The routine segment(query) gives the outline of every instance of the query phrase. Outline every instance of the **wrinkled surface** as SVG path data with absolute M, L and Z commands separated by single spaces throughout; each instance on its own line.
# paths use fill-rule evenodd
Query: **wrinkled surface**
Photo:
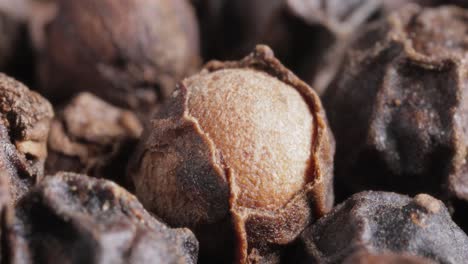
M 466 36 L 468 11 L 460 8 L 448 7 L 434 9 L 422 8 L 412 5 L 367 28 L 348 52 L 342 71 L 325 95 L 324 100 L 337 141 L 336 178 L 343 198 L 351 193 L 367 189 L 389 190 L 412 194 L 424 192 L 440 195 L 445 192 L 444 186 L 448 185 L 451 195 L 468 200 L 468 180 L 465 167 L 468 138 L 465 127 L 467 108 L 467 62 L 468 40 Z
M 44 174 L 44 163 L 47 156 L 47 141 L 51 120 L 53 116 L 53 111 L 51 106 L 48 101 L 36 93 L 31 91 L 26 87 L 20 83 L 5 75 L 1 74 L 0 81 L 0 171 L 8 176 L 10 184 L 11 200 L 13 203 L 22 196 L 34 183 L 42 178 Z
M 391 252 L 399 254 L 408 254 L 423 257 L 442 264 L 455 263 L 464 263 L 468 257 L 468 237 L 451 219 L 448 211 L 442 202 L 426 194 L 420 194 L 413 198 L 395 193 L 377 192 L 364 192 L 355 195 L 333 209 L 331 213 L 322 218 L 302 233 L 300 239 L 300 245 L 304 251 L 302 256 L 298 256 L 302 263 L 340 263 L 352 254 L 359 252 L 380 253 Z
M 240 190 L 238 201 L 239 205 L 251 208 L 266 208 L 270 209 L 281 206 L 291 199 L 297 192 L 301 190 L 308 180 L 307 170 L 310 163 L 309 158 L 311 154 L 313 129 L 313 117 L 308 106 L 298 91 L 273 77 L 263 73 L 252 70 L 234 69 L 228 69 L 206 74 L 197 75 L 184 82 L 189 89 L 187 110 L 213 142 L 222 157 L 226 167 L 229 167 L 232 173 L 231 177 L 235 177 Z
M 80 93 L 58 113 L 52 124 L 48 142 L 49 154 L 46 164 L 46 171 L 49 175 L 61 171 L 66 171 L 82 173 L 97 177 L 111 177 L 115 181 L 123 184 L 125 169 L 129 157 L 141 134 L 143 129 L 141 124 L 132 112 L 115 107 L 88 93 Z
M 326 119 L 320 101 L 315 93 L 274 58 L 272 51 L 265 46 L 258 46 L 252 54 L 239 62 L 210 62 L 202 72 L 182 82 L 167 105 L 155 116 L 150 127 L 146 132 L 130 170 L 137 194 L 144 205 L 171 225 L 191 227 L 199 238 L 208 238 L 201 241 L 201 258 L 213 261 L 217 258 L 226 259 L 236 249 L 237 263 L 257 262 L 264 263 L 274 263 L 278 261 L 277 249 L 295 239 L 304 227 L 331 208 L 333 201 L 332 178 L 333 168 L 334 140 L 327 126 Z M 276 165 L 248 153 L 261 153 L 269 150 L 274 161 L 280 146 L 267 145 L 285 142 L 295 145 L 298 138 L 310 142 L 311 149 L 299 150 L 308 144 L 300 145 L 293 156 L 290 151 L 285 158 L 294 157 L 290 160 L 276 160 Z M 297 168 L 296 175 L 288 175 L 289 179 L 284 179 L 280 173 L 287 172 L 282 166 Z M 260 122 L 259 119 L 268 120 L 277 112 L 278 123 Z M 293 183 L 291 189 L 275 188 L 283 183 L 288 186 L 288 181 Z M 235 241 L 233 246 L 227 245 L 222 241 Z M 258 185 L 249 183 L 251 179 L 263 184 Z M 268 183 L 263 177 L 274 177 Z M 309 162 L 308 169 L 304 170 L 305 162 Z M 209 103 L 203 98 L 212 98 Z M 257 143 L 251 139 L 261 139 Z M 276 111 L 288 111 L 283 114 Z M 255 203 L 248 199 L 256 199 Z
M 68 173 L 61 173 L 54 176 L 48 176 L 19 202 L 15 210 L 15 217 L 12 227 L 6 230 L 2 224 L 2 231 L 9 231 L 9 237 L 13 239 L 3 244 L 2 249 L 10 247 L 13 251 L 12 263 L 162 263 L 181 264 L 196 263 L 198 248 L 198 243 L 192 233 L 186 229 L 172 229 L 154 218 L 147 212 L 143 208 L 136 198 L 112 182 L 91 178 L 84 175 Z
M 80 91 L 90 91 L 117 105 L 139 110 L 144 114 L 148 113 L 158 100 L 164 99 L 174 88 L 177 81 L 196 69 L 198 62 L 198 33 L 197 24 L 191 6 L 184 0 L 125 0 L 121 1 L 107 0 L 100 1 L 88 0 L 78 1 L 58 0 L 57 16 L 45 28 L 45 45 L 40 51 L 41 59 L 39 72 L 42 84 L 42 91 L 54 101 L 61 101 L 70 97 Z

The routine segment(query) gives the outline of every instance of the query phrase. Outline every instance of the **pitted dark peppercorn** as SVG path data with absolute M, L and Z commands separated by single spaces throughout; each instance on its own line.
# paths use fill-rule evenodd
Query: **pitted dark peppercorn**
M 337 206 L 327 215 L 305 230 L 298 241 L 299 252 L 303 254 L 297 254 L 297 263 L 341 263 L 346 259 L 356 254 L 383 254 L 387 253 L 413 255 L 431 260 L 437 263 L 452 264 L 465 262 L 468 257 L 468 237 L 451 219 L 448 211 L 442 202 L 426 194 L 419 194 L 413 198 L 394 193 L 368 191 L 356 194 L 341 204 Z
M 135 197 L 117 185 L 109 181 L 71 173 L 60 173 L 54 176 L 48 176 L 36 186 L 17 203 L 13 214 L 1 226 L 2 236 L 8 239 L 2 239 L 2 260 L 8 260 L 12 263 L 122 263 L 137 264 L 150 263 L 195 264 L 197 259 L 198 243 L 193 234 L 187 229 L 172 229 L 150 215 L 142 206 Z M 8 249 L 9 254 L 4 254 L 3 249 Z
M 41 91 L 54 102 L 61 102 L 82 91 L 89 91 L 116 105 L 138 110 L 143 114 L 148 114 L 154 105 L 169 95 L 178 81 L 198 68 L 199 59 L 197 23 L 190 5 L 184 0 L 103 0 L 99 1 L 89 0 L 76 1 L 72 0 L 57 0 L 57 12 L 52 21 L 44 26 L 44 42 L 38 52 L 40 57 L 39 76 L 42 84 Z
M 336 176 L 338 191 L 343 198 L 352 193 L 368 189 L 396 191 L 408 194 L 423 192 L 429 193 L 442 197 L 450 196 L 468 201 L 466 165 L 467 138 L 466 133 L 466 97 L 468 40 L 465 33 L 468 29 L 468 10 L 455 7 L 425 8 L 411 5 L 390 16 L 386 19 L 370 26 L 358 37 L 348 52 L 347 57 L 341 72 L 325 95 L 324 101 L 337 142 Z
M 334 141 L 319 99 L 312 89 L 296 77 L 275 59 L 271 50 L 265 46 L 258 46 L 253 54 L 238 62 L 210 62 L 202 72 L 181 82 L 168 103 L 154 118 L 144 137 L 130 170 L 136 190 L 136 194 L 145 206 L 172 226 L 189 226 L 200 240 L 202 260 L 214 262 L 237 258 L 236 263 L 277 263 L 282 246 L 292 241 L 310 223 L 331 209 L 333 202 L 332 178 L 333 170 Z
M 47 154 L 47 140 L 53 113 L 52 107 L 49 102 L 35 92 L 31 91 L 22 84 L 0 73 L 0 173 L 8 175 L 10 185 L 11 201 L 15 202 L 28 191 L 30 187 L 44 176 L 44 165 Z

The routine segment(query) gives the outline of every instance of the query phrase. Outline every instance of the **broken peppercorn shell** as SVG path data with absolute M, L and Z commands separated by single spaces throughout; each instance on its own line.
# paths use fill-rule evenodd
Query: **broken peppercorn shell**
M 451 195 L 468 201 L 468 176 L 466 172 L 467 143 L 466 118 L 467 66 L 468 39 L 466 38 L 468 11 L 457 7 L 423 8 L 414 5 L 410 5 L 380 22 L 369 26 L 356 40 L 348 52 L 342 71 L 327 91 L 324 100 L 331 126 L 337 139 L 336 177 L 337 185 L 346 188 L 338 191 L 343 198 L 352 193 L 367 189 L 374 189 L 394 191 L 410 194 L 424 192 L 439 195 L 445 192 L 444 186 L 448 186 Z
M 130 156 L 141 135 L 143 127 L 136 115 L 130 111 L 115 107 L 87 92 L 79 94 L 59 112 L 52 122 L 48 143 L 49 153 L 46 163 L 46 174 L 54 174 L 59 171 L 65 171 L 81 173 L 96 177 L 112 177 L 111 179 L 128 187 L 125 178 L 125 170 Z
M 301 260 L 297 263 L 342 263 L 343 260 L 356 253 L 385 254 L 383 253 L 407 254 L 429 259 L 439 263 L 463 263 L 468 257 L 468 237 L 451 219 L 448 211 L 442 202 L 426 194 L 420 194 L 413 198 L 394 193 L 368 191 L 356 194 L 335 208 L 327 215 L 305 230 L 301 235 L 298 243 L 303 250 L 303 254 L 296 257 Z
M 325 115 L 318 97 L 311 88 L 301 81 L 275 59 L 271 50 L 265 46 L 258 46 L 252 54 L 238 62 L 210 62 L 203 71 L 181 82 L 168 103 L 154 118 L 144 137 L 130 170 L 137 194 L 145 207 L 173 226 L 189 226 L 200 240 L 202 256 L 213 260 L 217 254 L 233 254 L 235 247 L 238 263 L 254 262 L 273 263 L 277 261 L 277 249 L 293 240 L 310 223 L 328 211 L 333 205 L 332 177 L 333 169 L 334 139 L 328 127 Z M 234 244 L 230 249 L 226 242 L 230 240 Z
M 43 177 L 44 173 L 44 165 L 47 154 L 47 140 L 51 121 L 53 117 L 53 112 L 52 107 L 48 101 L 35 92 L 31 91 L 22 84 L 3 74 L 0 74 L 0 144 L 2 147 L 0 150 L 0 173 L 8 175 L 10 184 L 11 201 L 16 202 L 32 185 Z
M 134 196 L 110 181 L 88 177 L 84 175 L 69 173 L 60 173 L 54 176 L 48 176 L 20 200 L 15 209 L 14 228 L 2 229 L 2 232 L 9 232 L 7 238 L 16 238 L 5 246 L 14 250 L 12 255 L 23 260 L 17 263 L 148 263 L 195 264 L 197 259 L 198 243 L 193 233 L 186 229 L 172 229 L 150 215 L 143 207 Z
M 61 102 L 81 91 L 90 91 L 114 104 L 147 113 L 159 101 L 170 95 L 177 81 L 198 68 L 198 30 L 197 23 L 190 5 L 184 0 L 125 0 L 121 1 L 107 0 L 96 1 L 92 0 L 75 1 L 71 0 L 56 0 L 58 6 L 55 18 L 44 27 L 45 34 L 43 48 L 39 50 L 40 61 L 39 66 L 39 73 L 43 93 L 54 102 Z

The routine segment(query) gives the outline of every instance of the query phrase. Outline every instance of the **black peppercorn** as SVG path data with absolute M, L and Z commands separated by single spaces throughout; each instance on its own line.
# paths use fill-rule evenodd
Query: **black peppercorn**
M 7 240 L 2 239 L 2 249 L 9 249 L 9 259 L 14 263 L 128 263 L 137 264 L 150 263 L 195 264 L 197 259 L 198 243 L 193 234 L 188 229 L 172 229 L 151 216 L 142 206 L 135 197 L 112 182 L 71 173 L 60 173 L 54 176 L 48 176 L 19 201 L 15 209 L 15 217 L 10 217 L 8 222 L 2 222 L 1 231 Z M 8 254 L 2 254 L 2 259 Z
M 81 173 L 96 177 L 107 177 L 129 188 L 129 185 L 125 179 L 125 170 L 127 162 L 142 132 L 142 125 L 132 112 L 108 104 L 90 93 L 80 93 L 58 113 L 52 122 L 48 143 L 48 157 L 46 163 L 46 174 L 54 174 L 59 171 L 65 171 Z
M 341 263 L 345 259 L 357 253 L 383 254 L 388 253 L 413 255 L 432 260 L 438 263 L 463 263 L 468 257 L 468 237 L 451 219 L 448 211 L 442 202 L 426 194 L 420 194 L 413 198 L 395 193 L 377 192 L 364 192 L 355 195 L 333 209 L 331 213 L 322 218 L 302 233 L 298 242 L 299 248 L 298 263 Z
M 99 1 L 89 0 L 57 0 L 57 12 L 52 21 L 44 26 L 43 47 L 39 49 L 40 62 L 39 75 L 41 82 L 41 91 L 54 102 L 60 102 L 81 91 L 90 91 L 116 105 L 138 110 L 143 114 L 148 114 L 157 102 L 168 96 L 175 86 L 175 83 L 197 68 L 199 62 L 198 53 L 198 30 L 197 23 L 190 5 L 184 0 L 103 0 Z
M 430 193 L 442 197 L 448 191 L 451 196 L 467 200 L 466 147 L 468 143 L 466 135 L 465 112 L 467 105 L 465 98 L 467 77 L 466 72 L 467 63 L 468 41 L 466 37 L 468 11 L 457 7 L 423 8 L 411 5 L 390 16 L 384 20 L 369 26 L 356 40 L 348 52 L 347 57 L 341 72 L 325 95 L 324 100 L 337 141 L 336 178 L 341 199 L 352 193 L 368 189 L 388 190 L 411 194 L 422 192 Z
M 11 201 L 14 202 L 27 192 L 30 187 L 44 176 L 44 165 L 47 154 L 47 141 L 51 120 L 53 116 L 53 111 L 50 103 L 38 94 L 30 90 L 20 83 L 0 73 L 0 171 L 8 176 L 10 183 Z

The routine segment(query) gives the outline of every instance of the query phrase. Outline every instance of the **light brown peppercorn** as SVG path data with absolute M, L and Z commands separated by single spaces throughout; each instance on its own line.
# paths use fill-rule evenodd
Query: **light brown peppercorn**
M 191 6 L 184 0 L 103 0 L 99 1 L 89 0 L 76 1 L 72 0 L 57 0 L 58 7 L 56 17 L 44 27 L 45 34 L 43 48 L 39 49 L 40 61 L 39 74 L 42 85 L 42 92 L 55 102 L 67 99 L 81 91 L 89 91 L 119 106 L 135 109 L 147 114 L 156 103 L 169 95 L 177 82 L 198 67 L 198 28 Z
M 312 89 L 296 77 L 275 59 L 271 50 L 265 46 L 258 46 L 253 54 L 238 62 L 210 62 L 202 72 L 181 82 L 168 103 L 153 119 L 130 169 L 137 195 L 145 206 L 173 226 L 189 226 L 196 234 L 200 241 L 202 258 L 212 261 L 218 257 L 228 260 L 236 248 L 237 263 L 248 263 L 257 261 L 263 263 L 274 263 L 278 261 L 278 248 L 290 242 L 310 223 L 328 211 L 333 203 L 332 177 L 333 171 L 334 140 L 330 131 L 319 99 Z

